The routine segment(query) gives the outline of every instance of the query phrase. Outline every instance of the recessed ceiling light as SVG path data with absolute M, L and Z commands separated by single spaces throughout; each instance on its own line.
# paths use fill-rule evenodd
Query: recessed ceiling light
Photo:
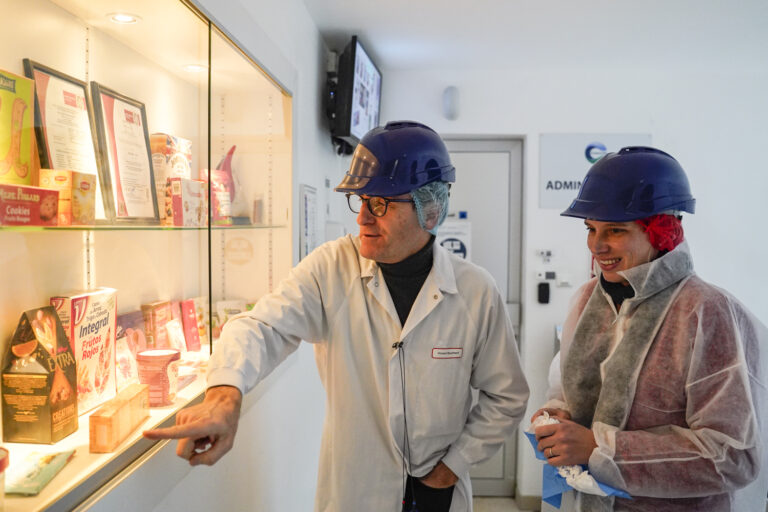
M 184 66 L 184 69 L 189 72 L 197 73 L 207 71 L 207 67 L 202 65 L 192 64 Z
M 133 14 L 121 12 L 117 12 L 115 13 L 111 13 L 107 15 L 110 20 L 115 23 L 122 24 L 132 24 L 136 23 L 141 20 L 141 17 Z

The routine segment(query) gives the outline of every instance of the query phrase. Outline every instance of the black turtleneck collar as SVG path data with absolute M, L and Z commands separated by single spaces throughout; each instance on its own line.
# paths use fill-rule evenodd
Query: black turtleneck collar
M 600 278 L 600 284 L 605 291 L 610 296 L 618 310 L 625 299 L 633 298 L 635 294 L 633 287 L 627 283 L 622 283 L 610 282 L 605 279 L 601 273 Z
M 422 249 L 401 261 L 396 263 L 377 263 L 380 267 L 402 325 L 404 324 L 415 300 L 433 265 L 433 248 L 435 236 L 431 235 L 429 240 Z

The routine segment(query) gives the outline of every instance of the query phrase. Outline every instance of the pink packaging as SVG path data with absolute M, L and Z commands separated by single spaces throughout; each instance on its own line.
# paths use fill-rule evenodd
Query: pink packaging
M 200 351 L 201 348 L 195 303 L 195 299 L 188 299 L 181 302 L 182 323 L 183 327 L 186 345 L 188 351 Z
M 178 350 L 166 349 L 141 351 L 137 356 L 139 379 L 140 383 L 149 385 L 149 406 L 154 407 L 171 405 L 175 399 L 178 388 L 178 369 L 180 354 Z
M 116 290 L 111 288 L 100 288 L 92 291 L 72 293 L 51 297 L 50 302 L 56 311 L 67 335 L 76 362 L 77 372 L 78 411 L 81 415 L 115 397 L 117 392 L 115 360 L 116 306 Z

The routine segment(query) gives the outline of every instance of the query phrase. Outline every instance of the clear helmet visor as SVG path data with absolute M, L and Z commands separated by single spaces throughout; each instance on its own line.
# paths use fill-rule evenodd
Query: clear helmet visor
M 350 167 L 342 181 L 336 188 L 336 190 L 355 190 L 363 188 L 369 182 L 371 178 L 377 176 L 380 170 L 380 163 L 377 157 L 362 144 L 358 144 L 353 155 Z

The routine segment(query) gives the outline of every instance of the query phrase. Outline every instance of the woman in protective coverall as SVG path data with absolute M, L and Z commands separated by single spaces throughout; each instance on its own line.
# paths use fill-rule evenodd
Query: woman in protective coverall
M 684 171 L 673 157 L 653 148 L 631 147 L 606 155 L 589 170 L 576 199 L 562 215 L 585 219 L 587 241 L 598 275 L 577 291 L 563 329 L 559 381 L 549 389 L 548 401 L 533 418 L 546 411 L 561 422 L 536 428 L 539 446 L 553 466 L 585 464 L 597 480 L 629 492 L 633 500 L 580 493 L 575 499 L 577 509 L 592 512 L 604 510 L 639 511 L 764 511 L 766 496 L 765 472 L 749 489 L 751 494 L 737 497 L 735 492 L 756 480 L 765 461 L 766 351 L 767 329 L 731 295 L 697 277 L 680 222 L 682 212 L 693 213 L 695 204 Z

